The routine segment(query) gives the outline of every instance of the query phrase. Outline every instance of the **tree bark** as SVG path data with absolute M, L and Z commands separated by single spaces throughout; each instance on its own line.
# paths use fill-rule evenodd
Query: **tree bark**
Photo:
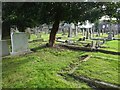
M 56 13 L 54 17 L 54 23 L 51 30 L 49 38 L 49 43 L 46 45 L 49 47 L 53 47 L 54 46 L 56 34 L 59 28 L 59 24 L 61 19 L 61 14 L 62 16 L 61 12 L 62 12 L 61 4 L 56 4 L 56 9 L 55 7 L 56 10 L 55 11 Z
M 2 23 L 2 33 L 1 31 L 2 35 L 1 39 L 11 38 L 10 37 L 10 24 L 11 26 L 10 22 L 6 22 L 8 21 Z
M 51 47 L 53 47 L 54 46 L 56 34 L 58 30 L 60 21 L 59 19 L 56 19 L 53 25 L 52 29 L 50 33 L 48 46 Z

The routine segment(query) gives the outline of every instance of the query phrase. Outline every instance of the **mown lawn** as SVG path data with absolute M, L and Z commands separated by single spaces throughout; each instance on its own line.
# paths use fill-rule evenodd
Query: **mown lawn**
M 79 57 L 85 54 L 89 55 L 93 55 L 92 56 L 88 61 L 80 63 L 79 67 L 74 73 L 74 74 L 79 75 L 81 75 L 100 80 L 115 84 L 119 84 L 118 79 L 118 56 L 116 55 L 107 54 L 96 52 L 96 53 L 91 52 L 75 51 L 65 49 L 61 48 L 44 48 L 39 45 L 46 44 L 48 41 L 49 34 L 43 34 L 42 37 L 44 40 L 45 41 L 40 41 L 29 43 L 29 47 L 30 49 L 34 48 L 35 50 L 36 51 L 29 54 L 17 56 L 10 56 L 3 58 L 2 63 L 2 82 L 3 88 L 84 88 L 91 89 L 86 83 L 74 80 L 75 79 L 66 79 L 58 74 L 59 73 L 72 63 L 79 60 Z M 106 43 L 106 45 L 111 47 L 112 49 L 117 48 L 117 42 L 115 39 L 114 41 L 110 41 Z M 37 39 L 34 35 L 32 35 L 30 40 L 34 40 Z M 77 40 L 78 40 L 79 36 L 78 36 L 74 39 Z M 67 38 L 65 35 L 63 38 Z M 58 36 L 60 36 L 59 33 Z
M 114 40 L 110 41 L 107 41 L 105 44 L 101 45 L 107 47 L 105 48 L 100 48 L 102 49 L 111 51 L 120 52 L 120 47 L 119 49 L 120 41 L 118 40 Z
M 81 55 L 84 52 L 76 52 L 68 50 L 64 50 L 52 48 L 46 48 L 42 49 L 38 49 L 37 52 L 32 53 L 27 55 L 21 56 L 10 57 L 3 58 L 2 67 L 3 73 L 2 78 L 3 84 L 2 82 L 3 88 L 91 88 L 85 84 L 86 83 L 75 81 L 76 80 L 68 81 L 70 80 L 65 80 L 64 77 L 63 77 L 58 74 L 60 70 L 61 70 L 68 65 L 73 61 L 77 59 L 77 56 Z
M 80 65 L 78 69 L 74 72 L 74 74 L 80 76 L 78 75 L 86 76 L 90 78 L 102 81 L 108 82 L 114 84 L 120 85 L 118 78 L 119 70 L 118 64 L 119 62 L 118 57 L 117 55 L 105 54 L 97 52 L 96 53 L 92 52 L 90 53 L 85 53 L 92 56 L 91 57 L 87 62 L 80 63 Z

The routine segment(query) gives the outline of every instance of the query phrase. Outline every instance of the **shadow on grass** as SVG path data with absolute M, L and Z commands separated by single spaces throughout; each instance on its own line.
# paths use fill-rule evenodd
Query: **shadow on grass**
M 31 56 L 32 52 L 31 54 L 20 55 L 15 57 L 7 57 L 3 58 L 3 62 L 4 61 L 2 65 L 2 69 L 4 73 L 5 70 L 5 72 L 9 72 L 9 69 L 13 71 L 15 71 L 17 67 L 18 68 L 20 66 L 29 62 L 30 62 L 30 61 L 35 59 L 34 56 Z M 41 46 L 34 48 L 30 50 L 34 52 L 32 53 L 36 52 L 41 49 L 46 48 L 48 47 L 45 45 L 39 45 Z M 16 67 L 16 68 L 15 68 L 15 67 Z
M 82 47 L 76 46 L 66 45 L 60 44 L 58 45 L 68 49 L 76 51 L 80 51 L 78 50 L 89 52 L 99 52 L 107 54 L 120 55 L 120 52 L 109 51 L 100 49 L 93 49 L 93 50 L 90 48 Z
M 22 64 L 23 65 L 34 59 L 33 57 L 29 57 L 25 59 L 21 59 L 21 57 L 19 58 L 22 60 L 17 61 L 13 61 L 12 58 L 10 60 L 12 61 L 5 63 L 3 63 L 2 66 L 2 72 L 8 72 L 11 73 L 9 72 L 13 73 L 10 71 L 16 71 L 18 67 L 19 68 Z M 30 61 L 30 59 L 31 59 L 31 60 Z
M 31 51 L 36 52 L 38 52 L 36 51 L 44 48 L 47 48 L 46 44 L 42 45 L 41 45 L 37 47 L 31 49 Z

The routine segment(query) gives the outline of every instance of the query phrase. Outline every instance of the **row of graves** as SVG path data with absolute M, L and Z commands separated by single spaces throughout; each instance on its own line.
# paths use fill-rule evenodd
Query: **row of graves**
M 80 32 L 83 34 L 81 35 L 87 39 L 89 38 L 90 39 L 94 38 L 95 35 L 99 37 L 100 37 L 102 33 L 103 36 L 104 33 L 108 34 L 108 38 L 107 36 L 106 39 L 112 40 L 114 36 L 118 34 L 118 28 L 119 30 L 118 26 L 120 25 L 116 24 L 112 24 L 105 22 L 104 21 L 99 23 L 97 27 L 96 27 L 94 23 L 89 23 L 91 22 L 87 21 L 83 24 L 81 25 L 77 24 L 79 25 L 76 25 L 73 23 L 70 24 L 64 23 L 63 26 L 60 27 L 63 32 L 63 34 L 65 34 L 67 30 L 68 34 L 68 37 L 72 37 L 74 32 L 74 36 L 75 36 Z
M 30 35 L 33 34 L 35 35 L 37 39 L 41 38 L 41 34 L 40 33 L 42 32 L 49 33 L 51 28 L 50 24 L 49 26 L 45 24 L 42 25 L 38 26 L 37 26 L 33 28 L 28 27 L 28 28 L 25 29 L 25 32 L 19 32 L 19 31 L 15 25 L 14 24 L 11 28 L 10 38 L 12 39 L 10 39 L 11 45 L 10 45 L 12 49 L 10 51 L 9 47 L 8 42 L 7 40 L 2 40 L 2 30 L 0 30 L 0 52 L 1 50 L 0 55 L 0 57 L 11 55 L 18 55 L 31 52 L 28 46 L 29 41 L 30 39 Z
M 63 33 L 63 36 L 67 31 L 68 35 L 68 39 L 69 38 L 73 37 L 73 32 L 74 34 L 74 36 L 78 34 L 78 32 L 81 32 L 83 36 L 83 38 L 80 38 L 78 41 L 89 39 L 94 40 L 102 40 L 104 44 L 105 40 L 112 40 L 115 34 L 116 36 L 118 33 L 118 25 L 116 24 L 111 24 L 109 25 L 108 23 L 102 22 L 98 25 L 98 31 L 100 32 L 95 32 L 96 27 L 95 26 L 92 22 L 92 24 L 87 21 L 86 22 L 86 23 L 82 25 L 76 25 L 73 23 L 67 24 L 69 23 L 61 23 L 59 27 L 58 33 Z M 41 37 L 40 33 L 43 32 L 48 33 L 46 34 L 50 33 L 51 29 L 52 29 L 52 25 L 48 25 L 44 24 L 42 25 L 38 26 L 40 27 L 28 28 L 24 31 L 26 32 L 19 32 L 17 28 L 11 28 L 11 43 L 12 49 L 9 53 L 9 50 L 8 45 L 6 40 L 2 40 L 2 34 L 1 32 L 3 31 L 0 31 L 0 48 L 1 46 L 0 51 L 3 51 L 1 52 L 0 52 L 0 56 L 5 56 L 10 54 L 13 55 L 25 52 L 30 52 L 30 51 L 28 47 L 28 40 L 30 39 L 30 35 L 33 34 L 34 34 L 39 38 Z M 98 38 L 99 39 L 94 38 L 94 34 L 96 33 L 98 33 L 96 34 L 100 36 L 100 34 L 103 30 L 104 32 L 104 33 L 108 32 L 108 37 L 106 38 L 100 38 L 102 39 Z M 67 40 L 61 40 L 61 38 L 58 38 L 57 41 L 64 42 L 66 41 L 67 42 L 70 44 L 70 43 L 74 43 L 73 41 L 69 40 L 65 41 Z M 91 42 L 91 43 L 94 47 L 93 42 Z M 100 45 L 95 44 L 98 46 Z M 100 42 L 95 42 L 98 43 Z M 114 35 L 113 34 L 114 31 Z
M 115 35 L 118 35 L 119 29 L 119 24 L 113 24 L 102 22 L 99 23 L 97 27 L 96 27 L 94 23 L 92 23 L 92 24 L 87 21 L 86 24 L 81 25 L 79 28 L 81 29 L 82 33 L 82 35 L 86 37 L 86 39 L 91 38 L 89 39 L 94 38 L 95 35 L 99 37 L 100 37 L 102 33 L 103 36 L 104 33 L 108 34 L 108 37 L 106 39 L 112 40 Z
M 40 25 L 39 27 L 29 28 L 29 27 L 24 31 L 26 32 L 19 32 L 19 31 L 16 26 L 13 26 L 11 29 L 10 38 L 11 36 L 11 49 L 12 47 L 11 52 L 9 48 L 8 41 L 6 40 L 2 40 L 2 30 L 0 30 L 0 52 L 1 50 L 0 55 L 0 57 L 10 55 L 17 55 L 25 53 L 31 52 L 28 46 L 28 44 L 30 37 L 31 34 L 35 34 L 37 37 L 37 38 L 41 37 L 39 33 L 43 32 L 48 33 L 50 33 L 50 31 L 52 27 L 51 25 L 47 25 L 43 24 L 45 25 Z M 62 28 L 59 28 L 59 31 L 62 31 Z
M 103 35 L 105 34 L 103 33 L 108 34 L 108 38 L 107 36 L 106 39 L 112 40 L 116 34 L 117 36 L 119 31 L 120 27 L 119 29 L 120 25 L 118 24 L 112 24 L 106 21 L 103 21 L 99 22 L 99 23 L 97 26 L 93 23 L 88 22 L 90 21 L 86 21 L 84 24 L 80 25 L 79 22 L 76 26 L 74 23 L 67 24 L 69 23 L 64 23 L 60 26 L 59 27 L 59 31 L 58 29 L 59 33 L 61 31 L 63 34 L 64 36 L 66 32 L 68 33 L 68 37 L 70 37 L 77 36 L 79 32 L 82 33 L 83 38 L 84 37 L 86 37 L 86 39 L 90 38 L 91 39 L 97 36 L 98 37 L 102 36 Z
M 63 29 L 68 29 L 68 38 L 69 36 L 68 40 L 62 40 L 59 36 L 57 39 L 58 42 L 60 42 L 69 44 L 76 45 L 74 44 L 76 41 L 69 40 L 69 38 L 73 36 L 72 33 L 74 32 L 76 33 L 81 32 L 83 37 L 84 38 L 79 38 L 78 42 L 79 41 L 86 41 L 84 40 L 88 39 L 92 42 L 90 44 L 89 42 L 86 46 L 85 44 L 85 47 L 90 47 L 94 49 L 94 48 L 97 49 L 101 47 L 101 45 L 103 45 L 106 41 L 107 40 L 111 40 L 115 39 L 114 36 L 119 34 L 119 24 L 113 24 L 105 21 L 99 22 L 98 26 L 96 27 L 94 23 L 90 23 L 89 21 L 86 21 L 84 24 L 80 25 L 79 24 L 75 26 L 75 24 L 73 23 L 69 24 L 65 23 Z M 104 33 L 108 34 L 108 36 L 106 37 L 101 37 Z M 93 36 L 96 36 L 94 35 L 98 36 L 98 38 Z

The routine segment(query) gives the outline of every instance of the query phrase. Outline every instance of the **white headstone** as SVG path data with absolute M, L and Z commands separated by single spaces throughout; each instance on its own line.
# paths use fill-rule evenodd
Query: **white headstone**
M 21 54 L 21 53 L 30 51 L 28 48 L 28 38 L 26 33 L 22 32 L 14 33 L 15 32 L 11 33 L 11 37 L 12 49 L 12 54 Z
M 75 29 L 75 27 L 74 23 L 72 23 L 70 24 L 72 29 Z
M 30 39 L 31 29 L 29 27 L 25 29 L 25 33 L 27 34 L 28 38 L 29 39 Z

